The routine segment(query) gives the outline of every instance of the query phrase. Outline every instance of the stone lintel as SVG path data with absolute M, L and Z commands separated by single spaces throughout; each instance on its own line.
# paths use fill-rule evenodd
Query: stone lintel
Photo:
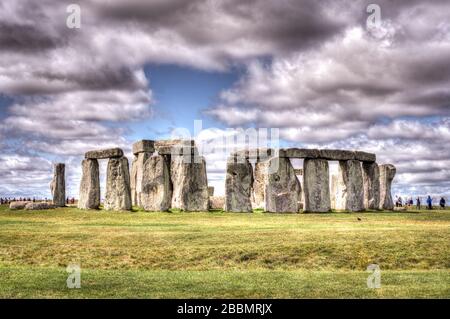
M 85 153 L 85 158 L 88 159 L 100 159 L 115 158 L 119 158 L 123 156 L 123 150 L 119 148 L 109 148 L 111 149 L 106 149 L 89 151 Z
M 152 140 L 141 140 L 136 142 L 135 142 L 132 147 L 133 154 L 136 155 L 140 153 L 148 152 L 149 153 L 153 153 L 155 150 L 154 143 L 156 143 Z

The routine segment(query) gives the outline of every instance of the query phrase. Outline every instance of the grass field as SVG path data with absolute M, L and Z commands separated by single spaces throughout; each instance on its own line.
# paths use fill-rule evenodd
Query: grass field
M 0 298 L 83 298 L 87 297 L 140 298 L 321 298 L 450 298 L 450 210 L 314 214 L 245 214 L 214 212 L 206 213 L 169 213 L 82 211 L 75 208 L 63 208 L 46 211 L 11 211 L 5 206 L 0 207 Z M 81 289 L 66 288 L 66 265 L 77 262 L 81 267 Z M 378 264 L 381 270 L 381 289 L 369 289 L 366 282 L 369 274 L 366 269 L 369 264 Z

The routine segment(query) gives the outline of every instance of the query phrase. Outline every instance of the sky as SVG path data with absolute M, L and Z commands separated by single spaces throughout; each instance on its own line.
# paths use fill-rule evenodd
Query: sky
M 255 128 L 278 129 L 280 146 L 319 148 L 357 149 L 377 153 L 378 164 L 391 163 L 398 169 L 393 185 L 393 195 L 450 197 L 450 2 L 446 0 L 425 1 L 413 0 L 384 1 L 232 0 L 77 1 L 45 0 L 1 0 L 0 5 L 0 196 L 27 196 L 50 197 L 49 183 L 52 177 L 52 163 L 66 162 L 67 195 L 77 197 L 81 171 L 80 163 L 86 150 L 121 146 L 131 162 L 131 144 L 139 139 L 169 139 L 178 128 L 188 130 L 200 145 L 212 140 L 219 145 L 225 136 L 239 136 L 244 129 Z M 215 186 L 218 194 L 223 193 L 226 154 L 206 154 L 209 184 Z M 76 4 L 80 10 L 80 27 L 73 27 L 74 14 L 69 4 Z M 199 120 L 204 130 L 197 136 L 194 128 Z M 103 180 L 106 161 L 101 161 Z

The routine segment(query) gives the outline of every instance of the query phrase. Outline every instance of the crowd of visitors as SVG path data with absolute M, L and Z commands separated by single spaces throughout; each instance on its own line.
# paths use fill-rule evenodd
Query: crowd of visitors
M 402 206 L 412 207 L 414 204 L 413 198 L 411 196 L 408 200 L 407 198 L 403 204 L 403 200 L 401 196 L 396 196 L 395 205 L 397 207 L 404 207 Z M 428 195 L 425 200 L 426 204 L 425 207 L 430 210 L 433 209 L 433 201 L 432 196 Z M 441 209 L 445 209 L 446 205 L 446 201 L 444 197 L 441 197 L 439 201 L 439 205 Z M 416 197 L 416 209 L 420 210 L 422 206 L 422 201 L 420 197 Z

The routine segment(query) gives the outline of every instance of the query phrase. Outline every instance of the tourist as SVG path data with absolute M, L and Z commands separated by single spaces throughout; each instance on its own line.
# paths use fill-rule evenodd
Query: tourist
M 445 209 L 445 205 L 446 203 L 444 198 L 442 197 L 441 196 L 440 203 L 440 207 L 443 209 Z
M 428 195 L 427 200 L 428 209 L 430 209 L 431 211 L 432 207 L 432 199 L 430 195 Z
M 403 206 L 403 202 L 401 196 L 399 196 L 398 201 L 398 207 L 402 207 Z
M 421 202 L 420 197 L 417 197 L 416 202 L 416 206 L 419 211 L 421 208 Z

